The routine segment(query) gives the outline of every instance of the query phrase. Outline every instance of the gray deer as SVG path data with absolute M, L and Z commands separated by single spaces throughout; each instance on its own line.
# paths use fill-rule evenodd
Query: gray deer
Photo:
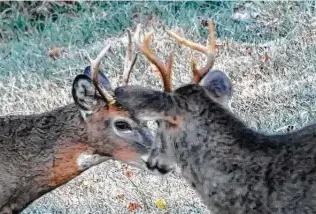
M 0 214 L 8 214 L 20 212 L 36 199 L 48 192 L 66 183 L 87 169 L 109 159 L 116 159 L 141 168 L 145 168 L 142 156 L 148 155 L 153 141 L 153 137 L 148 128 L 130 116 L 119 103 L 114 101 L 107 78 L 98 73 L 101 60 L 109 50 L 109 45 L 103 49 L 94 61 L 89 57 L 91 65 L 85 69 L 85 74 L 78 75 L 73 82 L 72 92 L 74 103 L 45 113 L 26 116 L 0 116 Z M 128 56 L 127 64 L 124 74 L 129 73 L 135 63 L 136 57 L 132 58 Z
M 171 32 L 170 35 L 182 44 L 206 53 L 208 57 L 207 65 L 199 70 L 193 61 L 194 84 L 189 84 L 172 91 L 170 87 L 171 83 L 166 84 L 171 70 L 170 62 L 166 66 L 151 52 L 148 41 L 149 37 L 145 37 L 143 44 L 139 44 L 139 49 L 160 71 L 164 79 L 165 92 L 150 89 L 136 86 L 126 86 L 115 88 L 115 99 L 125 107 L 132 115 L 141 120 L 157 120 L 159 125 L 153 149 L 146 161 L 148 169 L 157 170 L 164 175 L 174 169 L 175 164 L 180 165 L 182 175 L 197 192 L 212 213 L 217 214 L 256 214 L 279 213 L 287 214 L 316 213 L 316 123 L 291 133 L 276 135 L 267 135 L 256 131 L 248 127 L 230 111 L 212 97 L 205 85 L 199 85 L 200 81 L 208 72 L 213 65 L 215 52 L 215 32 L 213 23 L 209 21 L 210 41 L 210 47 L 206 48 L 185 39 Z

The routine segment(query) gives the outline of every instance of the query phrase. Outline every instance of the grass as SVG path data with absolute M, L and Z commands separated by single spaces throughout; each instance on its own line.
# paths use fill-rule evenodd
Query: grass
M 0 2 L 0 86 L 1 90 L 0 103 L 0 114 L 29 114 L 46 111 L 72 102 L 70 91 L 72 81 L 75 76 L 82 72 L 87 63 L 81 55 L 83 48 L 94 57 L 106 42 L 111 42 L 113 52 L 103 62 L 102 68 L 111 80 L 113 87 L 118 86 L 122 74 L 126 41 L 124 30 L 128 27 L 133 29 L 137 23 L 142 23 L 143 32 L 154 31 L 153 49 L 161 58 L 166 59 L 171 49 L 175 51 L 174 87 L 190 82 L 191 77 L 189 63 L 191 51 L 168 38 L 163 29 L 171 29 L 188 38 L 206 44 L 207 32 L 200 22 L 209 17 L 215 20 L 218 41 L 226 45 L 218 51 L 215 67 L 225 71 L 232 80 L 234 91 L 232 107 L 234 112 L 252 128 L 269 133 L 283 133 L 292 128 L 296 129 L 315 121 L 316 99 L 316 60 L 315 56 L 316 48 L 316 19 L 314 2 L 219 2 L 97 2 L 64 3 L 18 2 Z M 137 213 L 209 213 L 198 197 L 178 175 L 162 177 L 150 175 L 145 172 L 135 169 L 135 175 L 129 178 L 122 171 L 122 163 L 115 161 L 109 161 L 91 169 L 67 184 L 37 200 L 22 213 L 129 213 L 127 207 L 130 202 L 140 203 L 143 207 Z M 143 57 L 139 57 L 132 75 L 131 84 L 139 84 L 155 88 L 162 88 L 158 78 L 151 74 L 148 63 Z M 66 53 L 55 61 L 47 57 L 47 52 L 53 44 L 65 48 Z M 164 198 L 167 203 L 167 211 L 159 211 L 155 204 L 158 198 Z M 195 54 L 200 65 L 205 61 L 205 56 Z M 249 17 L 236 20 L 231 18 L 237 14 Z M 263 60 L 266 53 L 269 59 Z

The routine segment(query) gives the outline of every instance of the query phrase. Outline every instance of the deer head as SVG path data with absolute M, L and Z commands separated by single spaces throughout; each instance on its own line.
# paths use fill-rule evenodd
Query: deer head
M 86 56 L 90 62 L 90 66 L 86 67 L 84 74 L 77 75 L 73 82 L 72 93 L 75 102 L 81 113 L 82 121 L 86 124 L 88 131 L 88 135 L 91 141 L 93 141 L 96 147 L 102 147 L 104 140 L 108 144 L 104 155 L 120 160 L 139 167 L 143 164 L 142 156 L 148 154 L 153 138 L 148 129 L 136 119 L 131 116 L 116 99 L 112 90 L 109 80 L 99 69 L 102 58 L 109 52 L 110 45 L 106 45 L 94 60 L 87 53 Z M 129 41 L 127 49 L 123 75 L 125 85 L 128 84 L 130 73 L 136 61 L 137 55 L 132 56 L 132 41 L 130 31 L 127 31 Z
M 150 47 L 150 40 L 152 33 L 145 35 L 144 43 L 138 43 L 138 47 L 141 53 L 152 63 L 157 67 L 161 75 L 164 87 L 164 92 L 153 90 L 146 88 L 135 86 L 118 87 L 115 91 L 115 95 L 120 102 L 136 117 L 142 120 L 157 120 L 159 125 L 153 149 L 146 162 L 149 169 L 153 169 L 157 164 L 158 157 L 169 164 L 158 168 L 163 173 L 170 171 L 169 167 L 173 168 L 172 161 L 173 163 L 173 147 L 170 141 L 170 136 L 178 133 L 184 120 L 186 120 L 186 112 L 195 109 L 186 109 L 189 108 L 196 108 L 196 104 L 190 106 L 188 103 L 184 102 L 186 95 L 191 96 L 195 92 L 190 90 L 184 90 L 185 86 L 174 91 L 172 90 L 171 75 L 172 70 L 173 54 L 170 54 L 168 61 L 165 65 L 158 57 L 154 55 Z M 198 68 L 194 57 L 191 61 L 194 85 L 200 85 L 211 100 L 225 107 L 230 107 L 230 103 L 232 92 L 232 86 L 227 76 L 221 71 L 217 70 L 211 71 L 215 60 L 215 31 L 213 22 L 209 20 L 208 27 L 210 37 L 209 46 L 205 46 L 189 41 L 170 31 L 166 32 L 179 43 L 201 52 L 207 55 L 207 61 L 205 66 Z

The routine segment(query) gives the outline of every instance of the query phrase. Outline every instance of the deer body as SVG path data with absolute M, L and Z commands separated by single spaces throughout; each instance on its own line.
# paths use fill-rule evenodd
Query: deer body
M 102 162 L 111 158 L 119 160 L 137 166 L 142 167 L 143 161 L 141 156 L 147 154 L 151 147 L 152 137 L 148 129 L 128 118 L 128 114 L 113 107 L 103 106 L 102 101 L 95 98 L 94 106 L 98 109 L 86 114 L 78 109 L 78 105 L 73 104 L 48 112 L 42 114 L 26 116 L 8 116 L 0 117 L 0 214 L 19 212 L 36 199 L 47 192 L 69 181 L 87 169 Z
M 249 129 L 227 111 L 221 108 L 214 102 L 205 102 L 207 98 L 202 89 L 199 95 L 191 96 L 188 101 L 191 106 L 195 101 L 200 108 L 193 112 L 189 109 L 185 109 L 187 116 L 183 128 L 181 137 L 172 134 L 170 141 L 179 147 L 175 151 L 176 162 L 181 165 L 183 175 L 196 190 L 213 213 L 316 213 L 316 207 L 316 164 L 315 160 L 316 154 L 316 124 L 296 132 L 286 135 L 267 136 L 256 132 Z
M 298 131 L 284 135 L 265 135 L 249 128 L 220 104 L 214 101 L 205 87 L 196 85 L 187 85 L 176 90 L 171 94 L 138 87 L 124 87 L 116 89 L 116 97 L 140 119 L 156 119 L 163 120 L 167 117 L 178 118 L 178 127 L 169 126 L 165 121 L 160 122 L 155 143 L 156 147 L 148 158 L 147 165 L 149 169 L 156 169 L 164 173 L 172 170 L 175 164 L 181 167 L 182 175 L 201 197 L 212 213 L 232 213 L 236 214 L 255 213 L 316 213 L 316 125 L 312 125 Z M 133 101 L 126 98 L 133 97 Z
M 141 126 L 129 119 L 125 112 L 121 112 L 112 108 L 103 107 L 90 116 L 84 116 L 76 104 L 71 104 L 64 107 L 48 112 L 42 114 L 26 116 L 8 116 L 0 117 L 0 213 L 12 213 L 19 212 L 36 199 L 47 192 L 69 181 L 87 169 L 104 161 L 112 158 L 141 167 L 143 161 L 140 156 L 148 154 L 152 142 L 151 135 L 147 128 Z M 123 122 L 129 122 L 131 127 L 126 130 L 119 130 L 116 126 L 120 127 Z M 119 121 L 119 125 L 115 124 Z
M 81 119 L 76 105 L 72 104 L 47 113 L 37 115 L 25 116 L 8 116 L 0 118 L 0 186 L 0 209 L 6 206 L 19 210 L 24 207 L 44 193 L 70 180 L 85 169 L 102 161 L 105 157 L 95 156 L 95 162 L 87 166 L 79 162 L 81 155 L 87 154 L 92 156 L 94 152 L 88 141 L 90 140 L 87 133 L 87 128 L 80 121 Z

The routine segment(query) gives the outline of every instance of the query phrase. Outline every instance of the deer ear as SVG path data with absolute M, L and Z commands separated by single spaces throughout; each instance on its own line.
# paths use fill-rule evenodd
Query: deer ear
M 107 91 L 111 91 L 113 90 L 112 88 L 109 80 L 103 72 L 99 72 L 99 81 L 100 85 L 106 89 Z M 84 71 L 84 75 L 88 76 L 91 80 L 92 78 L 92 73 L 90 67 L 91 66 L 87 66 Z
M 78 75 L 77 75 L 73 82 L 72 89 L 72 95 L 75 103 L 79 108 L 84 115 L 85 117 L 87 114 L 91 114 L 94 111 L 95 107 L 99 105 L 102 101 L 105 105 L 106 103 L 101 97 L 97 95 L 95 86 L 94 86 L 92 81 L 88 76 L 82 74 Z
M 225 106 L 230 108 L 230 104 L 232 96 L 232 85 L 230 80 L 225 73 L 219 70 L 214 70 L 210 72 L 201 80 L 200 85 L 204 86 L 208 91 L 212 97 L 213 98 L 218 102 Z

